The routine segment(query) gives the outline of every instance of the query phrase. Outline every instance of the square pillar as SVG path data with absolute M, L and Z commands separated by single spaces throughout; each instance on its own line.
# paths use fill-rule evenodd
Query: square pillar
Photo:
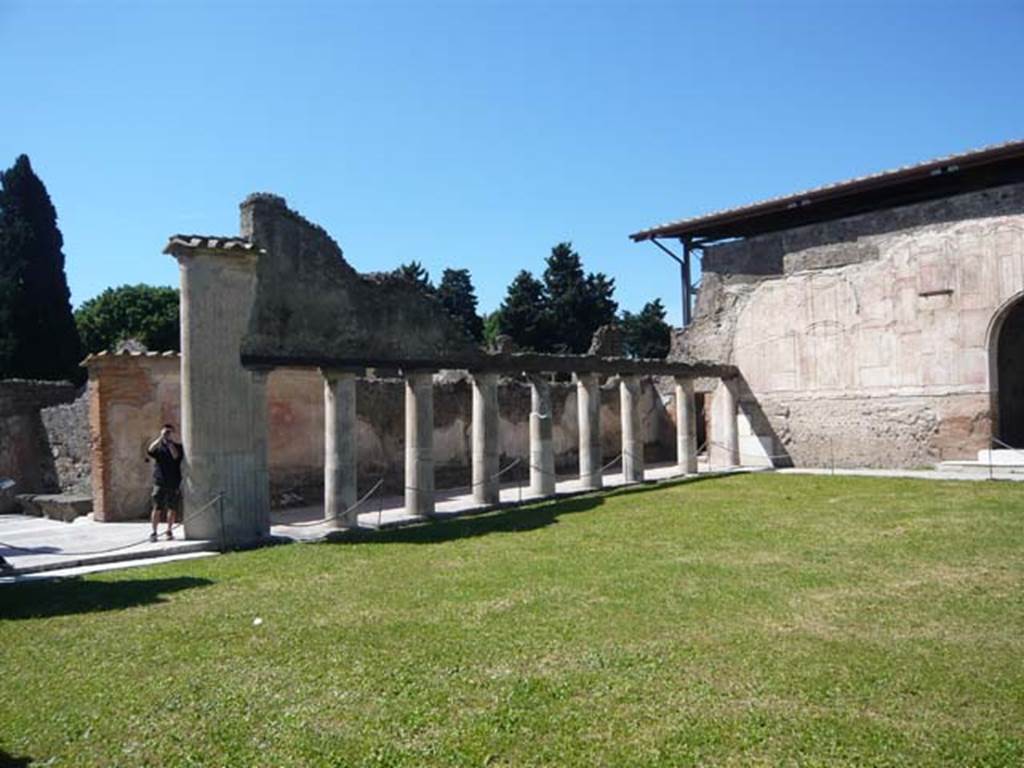
M 553 424 L 550 391 L 550 385 L 547 379 L 540 375 L 530 375 L 531 397 L 531 409 L 529 427 L 530 494 L 545 496 L 554 494 L 556 490 L 556 481 L 553 442 Z
M 324 382 L 325 426 L 324 449 L 324 519 L 332 527 L 351 527 L 357 525 L 358 510 L 351 509 L 357 500 L 356 393 L 356 373 L 349 371 L 321 370 Z
M 239 352 L 255 293 L 258 251 L 248 248 L 225 249 L 205 244 L 193 245 L 172 241 L 164 251 L 176 257 L 181 268 L 181 430 L 184 446 L 183 518 L 185 538 L 211 540 L 230 547 L 250 544 L 269 534 L 269 495 L 264 485 L 265 459 L 259 456 L 266 435 L 265 375 L 241 367 Z
M 492 373 L 472 373 L 472 477 L 474 502 L 480 504 L 496 504 L 499 500 L 499 460 L 498 437 L 499 421 L 497 391 L 497 375 Z
M 640 416 L 640 384 L 639 377 L 635 375 L 620 376 L 620 397 L 622 456 L 621 460 L 624 482 L 629 483 L 643 482 L 645 469 L 643 428 Z
M 600 392 L 598 375 L 591 373 L 577 374 L 577 399 L 579 430 L 579 472 L 581 484 L 584 489 L 598 489 L 602 487 L 601 463 L 600 406 Z
M 693 380 L 676 376 L 675 381 L 677 462 L 679 471 L 684 474 L 697 474 L 697 452 L 696 409 Z
M 428 517 L 433 515 L 435 509 L 434 488 L 433 427 L 433 372 L 415 371 L 405 373 L 405 510 L 407 514 Z

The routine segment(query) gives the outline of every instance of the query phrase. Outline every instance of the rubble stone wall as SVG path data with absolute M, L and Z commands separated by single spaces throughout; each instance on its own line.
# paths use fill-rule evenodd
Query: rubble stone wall
M 60 490 L 59 478 L 40 411 L 45 408 L 71 402 L 75 397 L 76 389 L 71 383 L 19 380 L 0 380 L 0 478 L 12 478 L 18 485 L 11 490 L 17 493 L 52 493 Z
M 781 455 L 780 463 L 817 466 L 913 467 L 948 459 L 973 459 L 993 435 L 994 331 L 1006 310 L 1024 295 L 1024 184 L 1016 184 L 709 247 L 703 265 L 705 270 L 694 323 L 675 338 L 673 355 L 727 360 L 739 367 L 744 463 Z
M 145 462 L 145 446 L 155 437 L 162 422 L 178 423 L 180 388 L 179 357 L 137 353 L 94 357 L 90 363 L 89 398 L 95 516 L 102 520 L 135 519 L 148 512 L 152 465 Z M 324 442 L 323 378 L 315 370 L 275 369 L 268 378 L 268 447 L 272 503 L 278 504 L 322 503 Z M 359 488 L 364 492 L 383 475 L 388 492 L 401 493 L 404 474 L 404 397 L 402 380 L 386 378 L 360 378 L 357 383 L 358 453 Z M 434 448 L 438 489 L 470 483 L 472 394 L 467 376 L 448 371 L 434 378 L 435 423 Z M 524 459 L 507 477 L 527 477 L 530 390 L 527 384 L 508 380 L 499 385 L 501 468 L 519 458 Z M 575 471 L 577 458 L 576 385 L 567 382 L 551 384 L 557 470 L 568 473 Z M 645 383 L 642 400 L 647 460 L 674 460 L 674 425 L 671 412 L 650 382 Z M 621 434 L 618 385 L 611 379 L 602 389 L 602 448 L 607 461 L 619 454 Z
M 57 485 L 62 493 L 91 495 L 91 447 L 88 415 L 89 411 L 88 391 L 83 391 L 73 402 L 42 408 L 40 414 L 55 472 Z

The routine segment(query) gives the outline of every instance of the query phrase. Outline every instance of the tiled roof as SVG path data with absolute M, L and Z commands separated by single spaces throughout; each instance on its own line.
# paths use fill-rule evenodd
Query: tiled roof
M 711 228 L 767 215 L 776 215 L 782 211 L 793 211 L 810 205 L 856 195 L 876 194 L 881 190 L 904 183 L 921 181 L 954 173 L 964 168 L 1010 161 L 1018 162 L 1024 155 L 1024 139 L 992 145 L 893 169 L 836 182 L 807 190 L 665 223 L 630 235 L 631 239 L 638 241 L 659 237 L 677 237 L 690 234 L 700 236 L 702 228 Z
M 247 251 L 258 250 L 254 244 L 244 238 L 236 236 L 219 236 L 179 234 L 170 237 L 164 252 L 168 253 L 175 248 L 213 250 L 242 250 Z
M 181 353 L 174 351 L 147 351 L 145 352 L 133 351 L 114 352 L 106 350 L 90 354 L 82 361 L 81 365 L 87 365 L 94 362 L 100 362 L 113 359 L 146 357 L 147 358 L 179 358 Z

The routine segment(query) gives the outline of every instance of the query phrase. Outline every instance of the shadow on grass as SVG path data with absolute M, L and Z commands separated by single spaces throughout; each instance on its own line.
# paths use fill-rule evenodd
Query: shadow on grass
M 0 748 L 0 768 L 25 768 L 33 763 L 32 758 L 26 757 L 20 757 L 10 754 L 2 748 Z
M 106 582 L 88 581 L 77 579 L 25 582 L 0 587 L 3 599 L 0 603 L 0 619 L 12 620 L 40 618 L 114 610 L 165 602 L 163 595 L 187 589 L 207 586 L 215 583 L 208 579 L 191 577 Z
M 606 499 L 628 496 L 641 496 L 673 487 L 722 478 L 729 475 L 698 475 L 669 483 L 618 488 L 566 498 L 532 502 L 485 512 L 470 513 L 459 517 L 441 517 L 418 524 L 382 531 L 363 529 L 333 533 L 327 543 L 397 543 L 432 544 L 498 533 L 526 532 L 555 524 L 559 517 L 592 510 L 604 504 Z

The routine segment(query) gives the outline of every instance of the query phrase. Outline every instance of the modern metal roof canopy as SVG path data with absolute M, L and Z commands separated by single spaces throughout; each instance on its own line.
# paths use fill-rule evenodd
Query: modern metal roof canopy
M 630 238 L 636 242 L 666 238 L 685 240 L 696 246 L 711 241 L 751 236 L 954 195 L 1024 180 L 1024 141 L 1013 141 L 833 184 L 789 195 L 665 224 L 631 234 Z

